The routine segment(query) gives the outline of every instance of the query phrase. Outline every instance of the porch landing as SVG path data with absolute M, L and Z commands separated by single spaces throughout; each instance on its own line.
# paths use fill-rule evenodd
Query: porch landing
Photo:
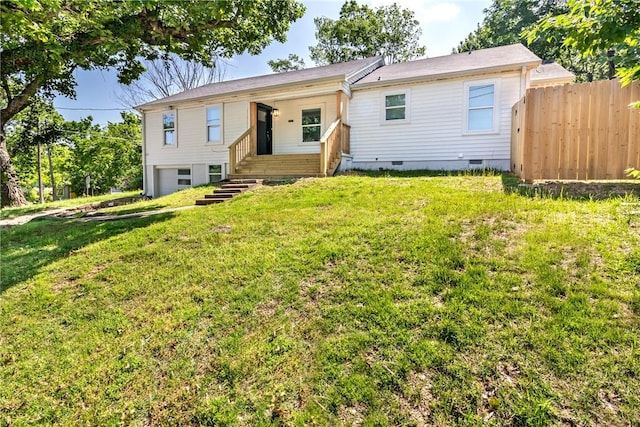
M 229 174 L 228 179 L 234 179 L 252 178 L 263 179 L 288 178 L 299 177 L 317 177 L 322 176 L 320 170 L 320 154 L 289 154 L 267 155 L 254 155 L 248 156 L 237 165 L 235 174 Z

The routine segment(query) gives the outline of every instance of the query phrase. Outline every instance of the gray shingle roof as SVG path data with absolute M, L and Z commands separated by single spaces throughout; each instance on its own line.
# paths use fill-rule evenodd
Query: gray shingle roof
M 537 68 L 531 72 L 531 80 L 532 84 L 536 84 L 542 82 L 550 80 L 565 80 L 569 83 L 575 79 L 575 75 L 557 63 L 553 62 L 551 63 L 546 63 L 542 64 Z
M 409 62 L 392 64 L 376 70 L 354 84 L 354 88 L 387 84 L 391 82 L 401 81 L 422 80 L 451 77 L 458 75 L 471 74 L 486 70 L 516 69 L 524 65 L 532 68 L 540 64 L 542 60 L 521 44 L 514 44 L 505 46 L 424 59 Z
M 141 105 L 136 108 L 144 109 L 150 107 L 216 96 L 225 95 L 262 88 L 271 88 L 299 83 L 332 79 L 346 81 L 350 83 L 366 74 L 374 69 L 383 65 L 383 59 L 378 57 L 305 69 L 233 80 L 209 84 Z

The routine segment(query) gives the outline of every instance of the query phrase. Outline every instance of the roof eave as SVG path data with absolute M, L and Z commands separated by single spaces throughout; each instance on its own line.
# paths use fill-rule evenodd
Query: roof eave
M 342 76 L 335 76 L 325 77 L 308 80 L 292 83 L 288 83 L 266 86 L 258 86 L 248 89 L 238 90 L 221 94 L 215 94 L 204 95 L 186 99 L 162 101 L 163 100 L 154 101 L 136 107 L 134 108 L 140 111 L 146 111 L 159 107 L 173 105 L 181 103 L 196 102 L 213 98 L 222 98 L 236 96 L 253 92 L 264 89 L 275 90 L 299 86 L 308 86 L 311 84 L 330 82 L 340 83 L 346 81 L 345 76 L 341 75 Z
M 362 83 L 355 83 L 352 88 L 352 90 L 364 89 L 392 84 L 402 84 L 449 79 L 468 76 L 476 74 L 483 74 L 510 71 L 520 71 L 522 66 L 526 66 L 528 70 L 535 68 L 540 65 L 541 60 L 539 60 L 529 62 L 482 68 L 452 72 L 447 72 L 426 76 L 414 76 L 405 78 L 388 80 L 384 80 Z

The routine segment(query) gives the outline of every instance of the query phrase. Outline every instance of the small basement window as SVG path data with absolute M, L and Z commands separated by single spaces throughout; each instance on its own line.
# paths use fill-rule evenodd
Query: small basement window
M 191 186 L 191 169 L 178 169 L 178 185 L 181 186 Z
M 208 170 L 209 179 L 209 183 L 214 183 L 218 182 L 222 180 L 222 165 L 209 165 Z

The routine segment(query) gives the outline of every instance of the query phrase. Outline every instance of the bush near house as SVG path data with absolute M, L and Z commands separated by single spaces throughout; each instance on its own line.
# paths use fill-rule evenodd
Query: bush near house
M 330 179 L 302 180 L 292 185 L 264 187 L 217 206 L 170 213 L 148 218 L 100 223 L 41 221 L 3 230 L 0 302 L 0 425 L 52 424 L 137 425 L 534 425 L 634 425 L 640 423 L 640 356 L 638 345 L 640 306 L 640 218 L 631 214 L 624 200 L 576 201 L 518 195 L 503 191 L 508 177 L 446 177 L 349 176 Z

